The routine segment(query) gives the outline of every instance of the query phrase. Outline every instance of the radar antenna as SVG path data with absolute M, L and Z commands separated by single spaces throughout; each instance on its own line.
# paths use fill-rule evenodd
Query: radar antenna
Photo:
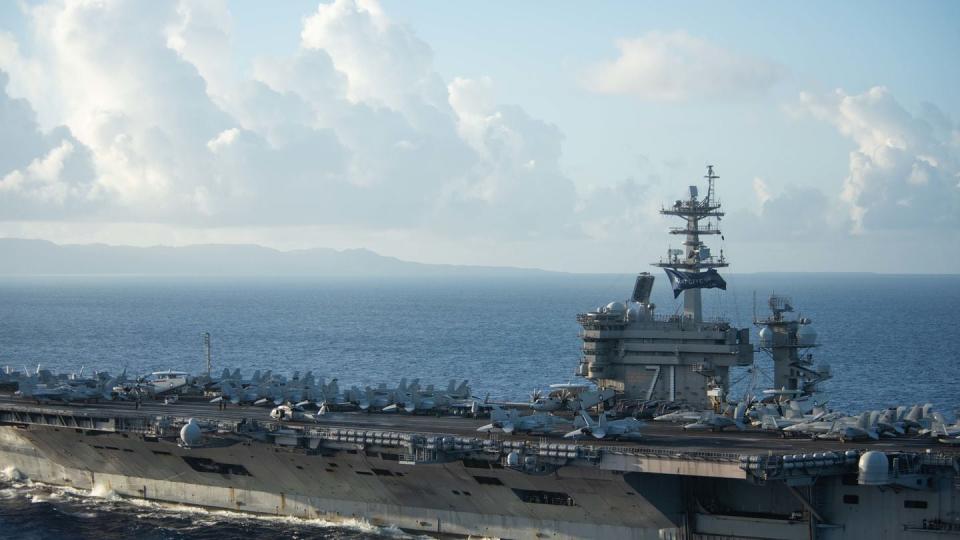
M 714 198 L 714 181 L 719 177 L 714 172 L 712 165 L 708 165 L 706 177 L 709 183 L 706 197 L 699 200 L 697 186 L 689 186 L 689 197 L 685 200 L 676 200 L 672 206 L 661 208 L 660 214 L 679 217 L 685 224 L 680 227 L 672 227 L 669 233 L 684 236 L 683 249 L 679 250 L 669 249 L 666 259 L 661 259 L 653 265 L 674 271 L 676 275 L 688 280 L 707 279 L 716 279 L 725 289 L 725 285 L 713 269 L 727 267 L 729 264 L 721 250 L 719 257 L 713 255 L 710 249 L 700 238 L 705 235 L 720 235 L 722 231 L 709 220 L 715 218 L 719 220 L 724 215 L 719 204 Z M 702 322 L 702 309 L 700 288 L 711 285 L 698 284 L 684 287 L 684 316 L 696 322 Z M 702 278 L 701 270 L 706 270 L 716 277 Z
M 708 180 L 708 190 L 706 198 L 704 201 L 705 206 L 709 207 L 713 201 L 715 193 L 714 192 L 714 181 L 720 177 L 714 174 L 713 165 L 707 165 L 707 175 L 703 176 Z

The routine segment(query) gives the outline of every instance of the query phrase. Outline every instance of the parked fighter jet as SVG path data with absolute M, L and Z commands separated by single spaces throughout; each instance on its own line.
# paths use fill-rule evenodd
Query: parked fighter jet
M 258 387 L 250 387 L 244 388 L 239 386 L 235 387 L 229 382 L 224 381 L 220 383 L 221 391 L 221 395 L 210 400 L 211 403 L 217 403 L 222 401 L 226 401 L 235 404 L 251 404 L 256 402 L 261 399 L 261 394 Z
M 61 384 L 50 386 L 44 383 L 36 383 L 30 380 L 24 380 L 19 382 L 19 389 L 14 395 L 25 398 L 29 398 L 34 400 L 38 403 L 47 403 L 55 401 L 66 403 L 70 403 L 72 396 L 72 392 L 69 386 Z
M 470 399 L 472 396 L 471 390 L 468 384 L 469 380 L 464 380 L 458 385 L 456 385 L 456 379 L 450 379 L 445 395 L 454 400 L 463 400 Z
M 833 420 L 821 420 L 794 425 L 783 429 L 783 433 L 808 435 L 813 438 L 826 439 L 837 439 L 841 441 L 868 439 L 879 439 L 879 433 L 877 429 L 878 413 L 865 412 L 856 417 L 844 417 Z
M 470 408 L 470 401 L 474 399 L 471 395 L 468 381 L 464 380 L 457 387 L 456 380 L 450 380 L 445 392 L 438 391 L 432 384 L 423 389 L 420 388 L 418 379 L 407 385 L 404 378 L 394 393 L 394 402 L 381 410 L 385 412 L 393 412 L 404 411 L 408 413 L 420 412 L 424 413 L 450 409 L 451 407 Z
M 332 379 L 330 383 L 326 383 L 324 378 L 320 378 L 319 382 L 314 382 L 313 376 L 308 371 L 308 376 L 304 378 L 304 399 L 295 403 L 296 406 L 303 407 L 310 405 L 316 406 L 322 415 L 332 409 L 344 406 L 349 404 L 347 397 L 343 396 L 340 392 L 337 379 Z
M 543 412 L 551 412 L 563 409 L 577 411 L 593 407 L 614 397 L 615 391 L 610 388 L 595 388 L 587 384 L 564 383 L 550 385 L 550 390 L 545 397 L 539 389 L 535 389 L 531 396 L 529 405 L 531 409 Z
M 395 390 L 382 392 L 381 393 L 390 395 L 389 400 L 393 402 L 380 408 L 384 412 L 395 412 L 399 410 L 403 410 L 411 414 L 416 408 L 414 401 L 414 395 L 418 393 L 419 389 L 419 379 L 416 379 L 408 385 L 405 377 L 400 382 Z M 386 389 L 385 384 L 376 390 Z
M 351 387 L 348 399 L 360 409 L 365 411 L 372 410 L 380 410 L 394 403 L 394 391 L 387 388 L 385 384 L 381 383 L 376 389 L 369 386 L 362 390 L 355 386 Z
M 932 412 L 932 404 L 921 405 L 915 405 L 908 410 L 902 417 L 902 421 L 906 430 L 914 429 L 918 431 L 925 429 L 929 429 L 932 425 L 933 421 Z M 904 409 L 898 408 L 898 413 Z
M 695 422 L 683 426 L 683 430 L 700 430 L 723 431 L 726 427 L 734 426 L 740 430 L 745 429 L 744 420 L 744 416 L 747 405 L 745 402 L 741 402 L 735 407 L 730 416 L 711 413 L 704 415 Z
M 522 416 L 517 409 L 503 409 L 495 406 L 491 411 L 491 423 L 480 427 L 476 430 L 481 432 L 500 431 L 509 434 L 516 432 L 541 433 L 549 433 L 561 425 L 570 424 L 567 420 L 546 413 L 536 413 L 532 415 Z
M 960 417 L 951 425 L 947 425 L 944 416 L 936 412 L 932 414 L 933 421 L 930 428 L 920 430 L 919 434 L 922 436 L 927 436 L 941 438 L 954 438 L 960 436 Z
M 761 400 L 764 404 L 773 405 L 784 411 L 789 408 L 800 412 L 803 414 L 816 414 L 812 411 L 817 407 L 821 407 L 825 404 L 820 402 L 816 396 L 812 394 L 805 394 L 803 390 L 782 388 L 778 390 L 774 389 L 763 390 L 763 393 L 766 397 Z
M 653 420 L 659 422 L 695 422 L 705 416 L 713 413 L 713 411 L 702 411 L 680 410 L 654 417 Z
M 19 382 L 19 390 L 14 394 L 21 397 L 33 399 L 39 403 L 60 402 L 67 403 L 80 401 L 87 402 L 97 402 L 101 400 L 112 400 L 117 396 L 113 392 L 114 385 L 117 380 L 99 376 L 95 379 L 84 379 L 77 377 L 61 383 L 53 382 L 49 384 L 45 383 L 38 383 L 33 379 L 24 379 Z
M 775 405 L 765 404 L 757 408 L 749 410 L 746 415 L 752 425 L 759 426 L 763 429 L 773 431 L 781 431 L 790 426 L 822 420 L 828 417 L 830 413 L 827 409 L 820 407 L 814 407 L 810 414 L 801 413 L 802 409 L 788 408 L 784 409 Z M 835 419 L 840 415 L 834 415 Z
M 576 429 L 564 435 L 565 438 L 574 438 L 582 436 L 591 436 L 598 439 L 602 439 L 608 437 L 616 439 L 637 439 L 641 437 L 640 430 L 646 423 L 631 417 L 615 420 L 608 420 L 605 412 L 600 413 L 597 422 L 593 422 L 589 414 L 582 410 L 580 415 L 575 422 Z

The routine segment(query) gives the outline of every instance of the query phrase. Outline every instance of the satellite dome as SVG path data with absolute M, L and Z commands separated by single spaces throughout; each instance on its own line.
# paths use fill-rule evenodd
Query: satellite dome
M 631 302 L 627 309 L 627 316 L 630 321 L 638 321 L 641 317 L 642 309 L 640 304 L 636 302 Z
M 769 327 L 763 327 L 759 332 L 759 347 L 772 347 L 774 343 L 774 331 Z
M 621 302 L 612 302 L 606 305 L 606 312 L 613 314 L 618 314 L 626 312 L 626 306 Z
M 818 334 L 814 328 L 809 324 L 805 324 L 800 327 L 797 334 L 798 344 L 801 346 L 812 346 L 816 344 Z
M 184 445 L 189 446 L 197 446 L 201 441 L 201 430 L 195 419 L 191 418 L 180 430 L 180 438 Z
M 858 483 L 862 485 L 884 485 L 888 483 L 888 458 L 883 452 L 877 451 L 868 451 L 861 456 L 859 460 L 858 471 Z

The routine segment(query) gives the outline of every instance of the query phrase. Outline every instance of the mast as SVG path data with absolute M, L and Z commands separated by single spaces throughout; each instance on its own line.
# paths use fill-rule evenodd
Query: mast
M 209 332 L 205 332 L 203 335 L 204 342 L 206 355 L 206 370 L 208 378 L 211 374 L 212 365 L 211 362 L 211 337 Z
M 715 200 L 714 189 L 714 181 L 720 177 L 715 175 L 712 165 L 708 165 L 705 177 L 709 182 L 706 197 L 701 200 L 696 186 L 689 186 L 689 198 L 685 200 L 677 200 L 671 208 L 661 208 L 660 214 L 681 217 L 685 222 L 684 227 L 672 227 L 669 232 L 676 235 L 684 235 L 683 249 L 669 249 L 666 260 L 662 258 L 652 266 L 687 272 L 695 276 L 702 271 L 729 266 L 721 250 L 720 257 L 714 257 L 707 246 L 700 239 L 701 235 L 717 235 L 722 233 L 712 221 L 700 222 L 712 218 L 717 218 L 717 222 L 724 215 L 719 202 Z M 700 288 L 692 287 L 684 290 L 684 317 L 691 319 L 695 322 L 702 322 L 702 305 Z

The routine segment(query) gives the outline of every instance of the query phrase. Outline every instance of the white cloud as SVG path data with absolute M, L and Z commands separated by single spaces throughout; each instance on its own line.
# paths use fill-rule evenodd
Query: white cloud
M 431 49 L 408 28 L 391 21 L 374 1 L 341 0 L 321 5 L 303 21 L 300 50 L 288 57 L 255 59 L 251 78 L 236 72 L 230 32 L 231 18 L 225 3 L 183 0 L 175 4 L 55 0 L 27 9 L 33 28 L 23 48 L 10 35 L 0 35 L 0 69 L 9 69 L 15 85 L 40 112 L 76 135 L 70 142 L 75 153 L 92 161 L 91 190 L 100 196 L 97 219 L 204 226 L 337 225 L 353 227 L 441 230 L 451 235 L 491 236 L 557 234 L 570 224 L 577 195 L 571 181 L 558 172 L 562 136 L 556 127 L 531 118 L 519 107 L 499 107 L 492 102 L 491 81 L 457 80 L 448 87 L 434 69 Z M 38 186 L 40 177 L 29 171 L 53 160 L 53 144 L 45 141 L 0 173 L 15 171 L 2 198 L 28 184 Z M 35 211 L 49 219 L 52 213 L 23 205 L 23 216 Z M 480 89 L 468 97 L 464 89 L 475 86 Z
M 0 71 L 0 146 L 5 150 L 0 155 L 0 212 L 6 220 L 28 217 L 75 216 L 79 213 L 96 211 L 98 205 L 90 154 L 63 125 L 44 133 L 40 128 L 34 112 L 26 100 L 10 98 L 7 93 L 7 75 Z
M 769 188 L 766 183 L 762 178 L 754 177 L 752 185 L 754 193 L 759 203 L 763 205 L 772 198 Z
M 438 108 L 444 107 L 446 103 L 445 85 L 433 68 L 431 48 L 414 35 L 412 31 L 391 21 L 374 0 L 338 0 L 328 4 L 320 4 L 316 12 L 305 20 L 301 38 L 303 47 L 308 50 L 322 50 L 329 54 L 337 70 L 347 77 L 347 98 L 352 101 L 385 106 L 410 114 L 423 105 Z
M 631 95 L 645 100 L 674 102 L 695 99 L 741 99 L 760 95 L 783 77 L 784 69 L 772 61 L 735 52 L 702 38 L 695 37 L 683 31 L 667 32 L 656 31 L 637 37 L 617 40 L 619 55 L 616 59 L 599 63 L 588 70 L 583 83 L 587 88 L 598 93 Z
M 933 105 L 925 104 L 919 116 L 911 114 L 883 87 L 875 87 L 862 94 L 850 96 L 841 90 L 825 97 L 802 92 L 800 99 L 802 108 L 817 118 L 832 123 L 840 133 L 854 142 L 856 149 L 850 153 L 848 175 L 844 181 L 840 198 L 847 204 L 855 232 L 928 226 L 956 228 L 960 223 L 960 146 L 956 142 L 960 136 L 960 128 Z

